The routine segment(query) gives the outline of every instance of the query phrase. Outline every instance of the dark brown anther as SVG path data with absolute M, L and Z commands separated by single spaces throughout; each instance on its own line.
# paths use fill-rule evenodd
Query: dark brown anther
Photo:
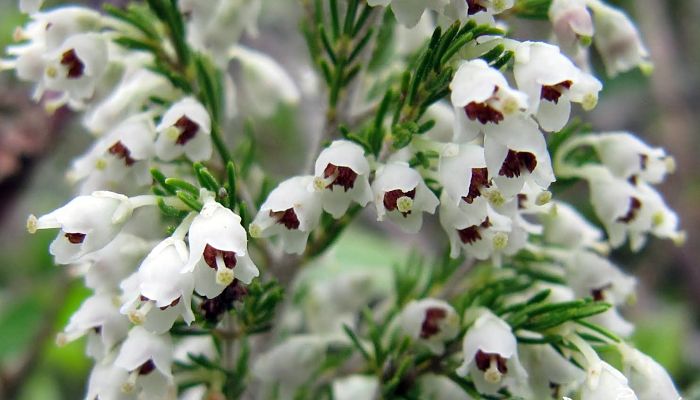
M 572 86 L 573 82 L 569 80 L 566 80 L 551 86 L 543 85 L 541 89 L 541 99 L 549 101 L 554 103 L 558 103 L 559 99 L 562 95 L 563 91 L 568 89 Z
M 157 368 L 152 360 L 148 360 L 148 361 L 141 365 L 138 369 L 138 374 L 144 376 L 142 375 L 147 375 L 154 371 Z
M 524 209 L 527 201 L 528 200 L 528 196 L 526 194 L 520 193 L 518 194 L 517 195 L 517 199 L 518 209 Z
M 503 114 L 499 111 L 493 108 L 489 105 L 485 103 L 481 103 L 471 102 L 464 107 L 465 112 L 468 118 L 473 121 L 477 119 L 480 123 L 485 124 L 491 122 L 497 124 L 504 119 Z
M 479 0 L 466 0 L 467 5 L 468 9 L 467 14 L 469 15 L 473 15 L 478 13 L 487 11 L 487 8 L 480 4 Z
M 439 325 L 440 320 L 444 319 L 447 315 L 447 311 L 445 309 L 437 307 L 431 307 L 426 310 L 425 317 L 422 323 L 421 327 L 420 338 L 426 339 L 440 332 Z
M 326 167 L 324 171 L 324 178 L 328 178 L 335 175 L 335 179 L 331 183 L 326 186 L 327 189 L 333 190 L 333 186 L 336 185 L 342 186 L 346 192 L 350 189 L 354 187 L 355 181 L 358 175 L 351 168 L 343 166 L 337 166 L 333 164 L 329 163 Z
M 134 159 L 130 157 L 130 150 L 120 141 L 118 141 L 108 149 L 108 152 L 113 155 L 120 159 L 124 160 L 125 165 L 130 166 L 136 163 Z
M 211 268 L 216 270 L 217 266 L 216 259 L 217 255 L 221 254 L 223 258 L 225 266 L 230 269 L 233 269 L 236 265 L 237 261 L 235 252 L 229 251 L 223 251 L 215 248 L 207 243 L 203 252 L 203 257 L 206 264 Z
M 648 164 L 649 156 L 645 154 L 641 154 L 639 155 L 640 159 L 640 167 L 643 171 L 644 170 L 647 168 Z
M 637 215 L 638 212 L 642 205 L 641 201 L 635 197 L 631 197 L 630 199 L 628 212 L 623 216 L 618 218 L 617 221 L 623 223 L 629 223 L 633 221 Z
M 471 244 L 477 241 L 483 239 L 478 229 L 478 226 L 474 225 L 463 229 L 457 230 L 460 240 L 465 244 Z
M 65 236 L 71 244 L 81 244 L 85 240 L 86 234 L 80 233 L 65 233 L 64 237 Z
M 612 283 L 609 283 L 605 285 L 598 288 L 595 288 L 591 290 L 591 295 L 595 302 L 596 301 L 604 301 L 605 299 L 605 291 L 611 289 L 612 287 Z
M 67 77 L 70 79 L 77 79 L 83 76 L 85 67 L 82 61 L 78 57 L 74 49 L 72 49 L 63 53 L 60 62 L 61 65 L 66 66 L 68 70 Z
M 178 119 L 174 126 L 179 129 L 181 133 L 176 140 L 176 144 L 181 145 L 185 145 L 189 141 L 194 138 L 199 129 L 199 125 L 185 116 L 184 115 Z
M 300 223 L 296 214 L 293 208 L 288 209 L 283 211 L 270 211 L 269 215 L 277 220 L 277 223 L 284 225 L 287 229 L 292 230 L 298 230 Z
M 528 152 L 520 152 L 512 150 L 509 150 L 505 159 L 499 171 L 499 176 L 505 176 L 509 178 L 519 177 L 524 169 L 531 173 L 537 167 L 537 160 L 535 154 Z
M 383 201 L 384 206 L 387 211 L 393 211 L 397 209 L 397 202 L 399 198 L 404 197 L 408 197 L 414 200 L 416 192 L 415 188 L 412 190 L 407 192 L 397 189 L 385 192 L 384 196 Z M 406 212 L 402 212 L 404 218 L 412 212 L 410 210 Z
M 502 374 L 506 374 L 508 370 L 507 365 L 507 360 L 496 353 L 488 353 L 478 350 L 474 358 L 475 363 L 478 369 L 482 371 L 486 371 L 490 368 L 492 360 L 496 361 L 498 371 Z
M 472 168 L 472 172 L 469 189 L 467 196 L 463 196 L 462 198 L 467 204 L 472 204 L 475 198 L 479 197 L 481 194 L 481 189 L 490 187 L 490 185 L 488 177 L 487 168 Z

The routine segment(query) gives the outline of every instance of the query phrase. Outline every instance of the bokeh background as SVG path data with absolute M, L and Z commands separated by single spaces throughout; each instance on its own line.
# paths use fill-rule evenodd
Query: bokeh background
M 674 0 L 661 2 L 654 0 L 612 1 L 624 7 L 638 22 L 655 64 L 654 73 L 648 77 L 635 70 L 607 81 L 597 109 L 583 118 L 596 130 L 627 130 L 635 132 L 654 145 L 662 145 L 677 159 L 678 169 L 661 188 L 670 204 L 680 214 L 683 228 L 688 232 L 688 243 L 679 249 L 669 242 L 653 240 L 640 255 L 621 250 L 614 253 L 614 259 L 640 280 L 637 303 L 627 309 L 627 316 L 638 325 L 633 340 L 639 347 L 666 366 L 685 393 L 685 399 L 700 399 L 700 206 L 700 55 L 700 1 Z M 15 80 L 12 73 L 2 72 L 0 76 L 0 265 L 0 400 L 50 400 L 82 398 L 91 363 L 84 355 L 84 341 L 78 341 L 59 349 L 54 342 L 56 332 L 62 329 L 71 314 L 88 294 L 81 282 L 68 276 L 65 269 L 53 265 L 47 249 L 56 232 L 42 231 L 33 236 L 26 233 L 25 222 L 29 213 L 44 213 L 64 204 L 71 196 L 71 188 L 63 175 L 72 158 L 85 151 L 91 140 L 81 129 L 78 120 L 66 110 L 59 110 L 53 115 L 46 115 L 42 107 L 28 101 L 30 87 Z M 318 98 L 308 97 L 298 110 L 284 110 L 268 120 L 256 121 L 264 167 L 280 177 L 301 170 L 307 162 L 297 156 L 312 140 L 321 117 L 322 105 Z M 248 44 L 266 51 L 286 64 L 302 83 L 308 81 L 304 42 L 296 30 L 295 0 L 268 0 L 261 16 L 261 36 L 245 39 Z M 0 49 L 11 43 L 13 30 L 25 22 L 25 17 L 19 14 L 14 0 L 0 0 Z M 381 257 L 386 248 L 376 252 L 366 235 L 356 235 L 359 239 L 340 241 L 354 250 L 346 253 L 376 253 Z M 530 37 L 544 34 L 547 24 L 529 21 L 517 27 L 520 32 L 527 31 Z M 562 195 L 568 199 L 587 198 L 585 186 L 571 188 Z M 394 246 L 392 257 L 401 258 L 408 254 L 408 247 Z M 283 148 L 275 147 L 281 138 L 286 144 Z M 362 219 L 369 224 L 372 217 Z

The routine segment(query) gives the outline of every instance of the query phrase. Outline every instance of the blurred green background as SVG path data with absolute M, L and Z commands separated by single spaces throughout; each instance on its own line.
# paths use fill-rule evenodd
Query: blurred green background
M 652 144 L 664 146 L 677 159 L 679 170 L 661 187 L 668 201 L 678 212 L 689 239 L 685 247 L 677 248 L 667 242 L 654 241 L 639 255 L 622 250 L 615 253 L 614 259 L 640 279 L 638 301 L 626 314 L 638 325 L 633 339 L 639 347 L 667 367 L 685 393 L 685 399 L 700 399 L 700 267 L 700 206 L 699 142 L 700 106 L 700 1 L 680 1 L 631 0 L 617 3 L 625 7 L 638 22 L 655 64 L 655 73 L 647 78 L 636 70 L 607 82 L 597 109 L 584 117 L 597 130 L 630 130 L 639 134 Z M 15 81 L 11 73 L 3 72 L 0 76 L 0 207 L 0 400 L 50 400 L 82 398 L 91 363 L 84 355 L 83 340 L 59 348 L 54 343 L 55 333 L 63 327 L 72 313 L 89 293 L 80 282 L 68 276 L 65 269 L 53 265 L 47 249 L 56 232 L 42 231 L 32 237 L 25 232 L 27 214 L 47 212 L 65 203 L 72 194 L 63 174 L 72 159 L 89 145 L 89 140 L 69 113 L 61 110 L 51 117 L 27 100 L 30 88 Z M 299 170 L 299 160 L 294 157 L 304 147 L 306 132 L 313 128 L 314 115 L 299 117 L 294 110 L 285 110 L 274 118 L 257 123 L 255 131 L 271 140 L 261 140 L 264 166 L 282 177 L 288 169 Z M 305 54 L 302 40 L 295 31 L 297 24 L 284 8 L 296 6 L 296 2 L 273 0 L 274 6 L 267 5 L 263 13 L 261 35 L 247 42 L 271 53 L 286 63 L 303 65 Z M 408 246 L 385 247 L 381 241 L 367 240 L 367 233 L 349 236 L 337 253 L 344 263 L 380 262 L 405 258 L 409 251 Z M 26 20 L 17 13 L 15 1 L 0 0 L 0 49 L 10 43 L 14 29 Z M 563 195 L 568 198 L 586 197 L 585 188 L 577 187 Z M 318 114 L 319 104 L 301 106 L 300 113 Z M 545 24 L 528 23 L 521 28 L 542 33 Z M 290 144 L 283 149 L 274 148 L 280 135 Z

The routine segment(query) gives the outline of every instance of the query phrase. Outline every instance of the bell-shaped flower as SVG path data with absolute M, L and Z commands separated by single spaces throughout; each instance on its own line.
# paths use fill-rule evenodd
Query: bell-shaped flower
M 535 398 L 540 399 L 561 399 L 572 392 L 585 379 L 585 375 L 584 371 L 580 369 L 549 345 L 520 345 L 518 352 L 523 365 L 528 372 L 529 385 Z
M 421 229 L 423 218 L 423 212 L 434 213 L 439 201 L 435 194 L 429 189 L 418 172 L 410 167 L 407 163 L 399 162 L 392 162 L 378 168 L 372 187 L 377 213 L 377 220 L 382 222 L 386 216 L 404 231 L 408 233 L 416 233 Z
M 156 129 L 159 134 L 155 144 L 156 155 L 164 161 L 171 161 L 185 154 L 191 161 L 204 161 L 210 158 L 213 150 L 211 139 L 211 119 L 205 107 L 192 97 L 187 97 L 175 103 L 166 111 Z
M 512 222 L 509 218 L 498 213 L 488 204 L 486 216 L 475 219 L 475 215 L 463 211 L 443 193 L 439 213 L 439 220 L 449 239 L 451 251 L 449 255 L 453 258 L 457 258 L 463 250 L 468 257 L 473 257 L 479 260 L 485 260 L 504 251 L 508 246 Z
M 533 186 L 546 190 L 555 179 L 550 157 L 545 140 L 533 119 L 522 117 L 517 117 L 503 121 L 498 129 L 491 130 L 485 137 L 484 143 L 486 163 L 489 175 L 496 184 L 498 189 L 506 199 L 518 195 L 527 181 Z
M 448 17 L 461 20 L 472 19 L 481 24 L 487 24 L 491 25 L 495 24 L 494 15 L 501 13 L 513 7 L 515 0 L 451 0 L 449 5 L 445 9 L 445 13 Z
M 119 312 L 118 298 L 110 293 L 94 294 L 85 300 L 81 306 L 71 317 L 63 332 L 57 336 L 57 344 L 62 345 L 87 335 L 88 341 L 87 351 L 90 356 L 96 359 L 102 359 L 119 342 L 126 337 L 129 330 L 129 320 Z
M 404 333 L 420 343 L 425 344 L 434 354 L 442 354 L 445 349 L 445 343 L 458 335 L 460 327 L 460 320 L 454 309 L 451 305 L 444 301 L 436 299 L 428 298 L 429 299 L 416 300 L 409 302 L 400 313 L 399 320 L 400 325 Z
M 548 15 L 552 25 L 557 42 L 562 49 L 569 54 L 575 53 L 580 45 L 587 46 L 591 42 L 594 32 L 594 28 L 591 14 L 587 8 L 585 0 L 553 0 L 548 11 Z
M 628 385 L 628 381 L 622 373 L 604 361 L 600 361 L 596 364 L 588 367 L 586 380 L 583 384 L 581 390 L 581 400 L 617 399 L 618 400 L 637 400 L 638 398 L 635 393 Z
M 596 48 L 600 54 L 608 75 L 614 76 L 621 72 L 625 72 L 637 67 L 648 71 L 652 68 L 649 58 L 649 54 L 641 39 L 639 31 L 627 15 L 622 11 L 599 0 L 588 1 L 589 8 L 593 11 L 596 30 L 594 41 Z
M 286 70 L 276 61 L 268 55 L 256 50 L 241 46 L 234 46 L 229 53 L 230 57 L 240 62 L 242 69 L 242 78 L 239 82 L 245 99 L 243 107 L 252 114 L 264 117 L 269 117 L 275 112 L 280 104 L 292 105 L 299 102 L 301 95 L 296 83 Z
M 628 377 L 630 386 L 634 391 L 640 400 L 679 400 L 681 397 L 666 369 L 657 362 L 647 355 L 627 345 L 622 344 L 619 348 L 623 357 L 623 361 L 625 374 Z
M 451 201 L 467 213 L 474 216 L 474 223 L 482 221 L 486 215 L 487 200 L 492 186 L 486 165 L 484 150 L 481 146 L 470 144 L 459 145 L 459 151 L 455 155 L 450 154 L 441 156 L 438 171 L 439 180 L 448 196 L 442 201 Z
M 569 249 L 584 248 L 590 248 L 594 249 L 602 247 L 603 232 L 586 219 L 573 207 L 566 203 L 559 201 L 554 201 L 548 213 L 542 215 L 541 219 L 544 227 L 544 237 L 546 242 L 564 247 Z
M 183 241 L 174 237 L 170 237 L 157 244 L 141 264 L 137 273 L 133 275 L 122 283 L 122 289 L 125 295 L 126 301 L 121 308 L 121 312 L 128 315 L 130 320 L 136 324 L 143 324 L 146 329 L 158 333 L 167 332 L 180 315 L 188 325 L 195 319 L 191 309 L 191 299 L 194 288 L 194 278 L 192 273 L 182 273 L 188 258 L 187 247 Z
M 322 210 L 321 199 L 319 193 L 307 190 L 313 182 L 313 176 L 299 176 L 288 179 L 280 184 L 269 194 L 249 228 L 250 233 L 252 237 L 267 237 L 279 234 L 283 247 L 286 252 L 300 254 L 304 251 L 310 232 L 318 226 Z
M 88 382 L 85 400 L 92 400 L 96 399 L 105 400 L 138 400 L 138 393 L 135 389 L 127 393 L 123 391 L 123 385 L 129 378 L 129 373 L 125 370 L 115 365 L 114 360 L 117 354 L 113 354 L 106 358 L 96 363 L 91 371 Z
M 81 262 L 77 267 L 83 274 L 85 286 L 98 293 L 114 293 L 118 291 L 121 281 L 134 272 L 134 266 L 138 264 L 152 248 L 147 241 L 134 235 L 122 232 L 106 246 L 100 250 L 86 255 L 81 258 Z
M 126 393 L 137 392 L 144 398 L 155 399 L 166 399 L 173 398 L 173 378 L 171 370 L 173 359 L 173 347 L 170 335 L 166 334 L 160 335 L 149 332 L 142 327 L 136 326 L 130 330 L 127 338 L 122 344 L 114 364 L 129 373 L 128 378 L 122 384 L 122 391 Z
M 466 393 L 459 385 L 446 376 L 429 373 L 427 374 L 422 374 L 418 379 L 418 384 L 420 396 L 421 399 L 440 400 L 472 400 L 473 398 Z
M 449 0 L 368 0 L 367 2 L 369 6 L 381 6 L 386 7 L 390 5 L 393 13 L 398 21 L 403 25 L 410 28 L 415 26 L 419 21 L 424 12 L 429 9 L 440 12 L 448 4 Z
M 592 136 L 592 143 L 601 161 L 610 171 L 615 176 L 624 179 L 638 179 L 653 184 L 661 183 L 666 175 L 675 171 L 675 162 L 672 156 L 667 155 L 664 149 L 647 145 L 636 136 L 626 132 L 610 132 Z
M 321 152 L 315 164 L 315 173 L 312 190 L 320 192 L 324 210 L 331 214 L 335 219 L 343 216 L 353 201 L 364 207 L 372 200 L 372 193 L 369 181 L 370 168 L 362 147 L 352 142 L 343 140 L 337 140 Z
M 523 42 L 516 47 L 515 54 L 514 74 L 519 89 L 528 94 L 529 111 L 535 116 L 543 130 L 550 132 L 562 130 L 570 118 L 571 102 L 579 102 L 586 111 L 594 108 L 597 103 L 598 93 L 602 88 L 602 84 L 593 76 L 580 70 L 565 56 L 560 53 L 559 47 L 541 42 Z
M 209 298 L 217 297 L 235 278 L 248 285 L 260 273 L 247 252 L 247 237 L 245 229 L 241 225 L 241 218 L 230 210 L 212 199 L 208 199 L 205 203 L 201 211 L 194 219 L 190 227 L 188 238 L 190 247 L 189 259 L 181 272 L 186 273 L 194 272 L 195 290 L 200 294 Z
M 95 143 L 88 153 L 75 160 L 68 174 L 69 179 L 73 181 L 85 180 L 82 188 L 83 192 L 91 191 L 99 189 L 113 189 L 124 183 L 135 184 L 141 186 L 150 184 L 152 180 L 149 171 L 149 162 L 154 154 L 155 127 L 150 116 L 146 114 L 139 114 L 131 117 L 118 125 Z
M 78 196 L 62 207 L 37 219 L 34 215 L 30 215 L 27 221 L 27 228 L 30 233 L 34 233 L 39 229 L 52 229 L 57 228 L 61 230 L 56 239 L 51 243 L 49 250 L 58 264 L 69 264 L 79 261 L 83 256 L 101 249 L 107 245 L 115 238 L 131 215 L 133 208 L 127 197 L 116 193 L 103 191 L 94 193 L 88 196 Z
M 379 392 L 379 382 L 376 376 L 358 375 L 352 375 L 333 380 L 332 387 L 333 399 L 338 400 L 372 400 L 376 398 Z
M 496 394 L 502 387 L 511 387 L 519 385 L 527 378 L 527 374 L 520 363 L 517 351 L 517 341 L 510 327 L 507 323 L 488 311 L 484 311 L 469 329 L 463 339 L 463 352 L 464 362 L 457 370 L 457 374 L 461 376 L 470 375 L 478 391 L 483 394 Z
M 486 62 L 480 59 L 462 62 L 450 83 L 452 105 L 455 109 L 455 117 L 454 139 L 461 142 L 465 142 L 475 139 L 480 131 L 500 125 L 506 120 L 525 111 L 528 107 L 526 94 L 511 88 L 503 74 L 498 70 L 488 66 Z

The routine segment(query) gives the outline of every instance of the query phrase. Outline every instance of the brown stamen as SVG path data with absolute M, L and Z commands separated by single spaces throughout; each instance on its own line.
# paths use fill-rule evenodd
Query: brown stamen
M 527 169 L 530 173 L 537 167 L 537 160 L 535 154 L 528 152 L 520 152 L 512 150 L 509 150 L 505 159 L 499 171 L 499 176 L 505 176 L 509 178 L 519 177 L 521 174 L 523 169 Z
M 199 129 L 199 125 L 185 116 L 184 115 L 178 119 L 174 126 L 179 129 L 181 133 L 176 140 L 176 144 L 181 145 L 185 145 L 189 141 L 194 138 Z
M 440 320 L 444 319 L 447 315 L 447 311 L 445 309 L 437 307 L 431 307 L 426 310 L 425 317 L 422 323 L 421 327 L 420 338 L 426 339 L 440 332 L 439 324 Z
M 130 157 L 130 150 L 120 141 L 118 141 L 108 149 L 108 152 L 113 155 L 120 159 L 124 160 L 125 165 L 130 166 L 134 164 L 136 160 Z
M 466 0 L 468 11 L 467 10 L 468 15 L 473 15 L 475 14 L 483 11 L 483 12 L 487 11 L 487 8 L 483 6 L 483 5 L 479 3 L 479 0 Z
M 326 186 L 327 189 L 333 190 L 333 186 L 336 185 L 342 186 L 346 192 L 350 189 L 354 187 L 355 181 L 358 175 L 351 168 L 343 166 L 337 166 L 333 164 L 329 163 L 326 167 L 324 171 L 324 178 L 328 178 L 335 175 L 335 179 L 331 183 Z
M 389 211 L 393 211 L 397 209 L 397 202 L 399 198 L 404 197 L 408 197 L 414 200 L 416 192 L 415 188 L 412 190 L 407 192 L 397 189 L 385 192 L 383 202 L 385 209 Z M 410 209 L 408 212 L 402 212 L 404 217 L 411 213 Z
M 78 244 L 83 243 L 84 240 L 86 236 L 86 234 L 82 233 L 65 233 L 64 237 L 65 236 L 71 244 Z
M 77 79 L 83 76 L 85 67 L 82 61 L 78 57 L 74 49 L 72 49 L 63 53 L 59 64 L 68 67 L 67 78 L 72 79 Z
M 465 244 L 471 244 L 477 241 L 482 239 L 479 228 L 483 228 L 485 229 L 492 226 L 488 217 L 479 225 L 473 225 L 463 229 L 457 231 L 461 241 Z
M 462 198 L 467 204 L 472 204 L 475 198 L 481 196 L 481 189 L 490 187 L 490 185 L 488 177 L 487 168 L 472 168 L 472 174 L 469 189 L 467 196 L 463 196 Z
M 635 197 L 631 197 L 630 199 L 628 212 L 623 216 L 618 218 L 617 221 L 624 223 L 629 223 L 634 220 L 637 215 L 638 211 L 642 205 L 639 199 Z
M 476 120 L 483 124 L 490 122 L 497 124 L 504 119 L 503 114 L 486 103 L 471 102 L 464 107 L 465 112 L 468 118 L 473 121 Z
M 235 252 L 219 250 L 208 244 L 207 243 L 203 252 L 203 257 L 206 264 L 211 268 L 217 270 L 217 264 L 216 259 L 219 254 L 221 254 L 224 261 L 225 266 L 230 269 L 233 269 L 236 265 L 237 261 Z
M 482 371 L 486 371 L 490 368 L 492 360 L 496 361 L 498 371 L 502 374 L 506 374 L 508 370 L 507 365 L 507 360 L 496 353 L 488 353 L 478 350 L 474 358 L 475 363 L 478 369 Z
M 148 360 L 148 361 L 141 365 L 138 369 L 138 374 L 144 376 L 142 375 L 147 375 L 154 371 L 157 368 L 152 360 Z
M 270 211 L 269 214 L 272 217 L 276 219 L 278 224 L 283 224 L 287 229 L 291 230 L 295 230 L 299 228 L 300 223 L 296 214 L 293 208 L 288 209 L 283 211 Z
M 569 89 L 572 86 L 573 82 L 569 80 L 566 80 L 561 82 L 554 85 L 546 86 L 548 85 L 543 85 L 541 89 L 541 99 L 549 101 L 557 104 L 560 98 L 564 91 Z

